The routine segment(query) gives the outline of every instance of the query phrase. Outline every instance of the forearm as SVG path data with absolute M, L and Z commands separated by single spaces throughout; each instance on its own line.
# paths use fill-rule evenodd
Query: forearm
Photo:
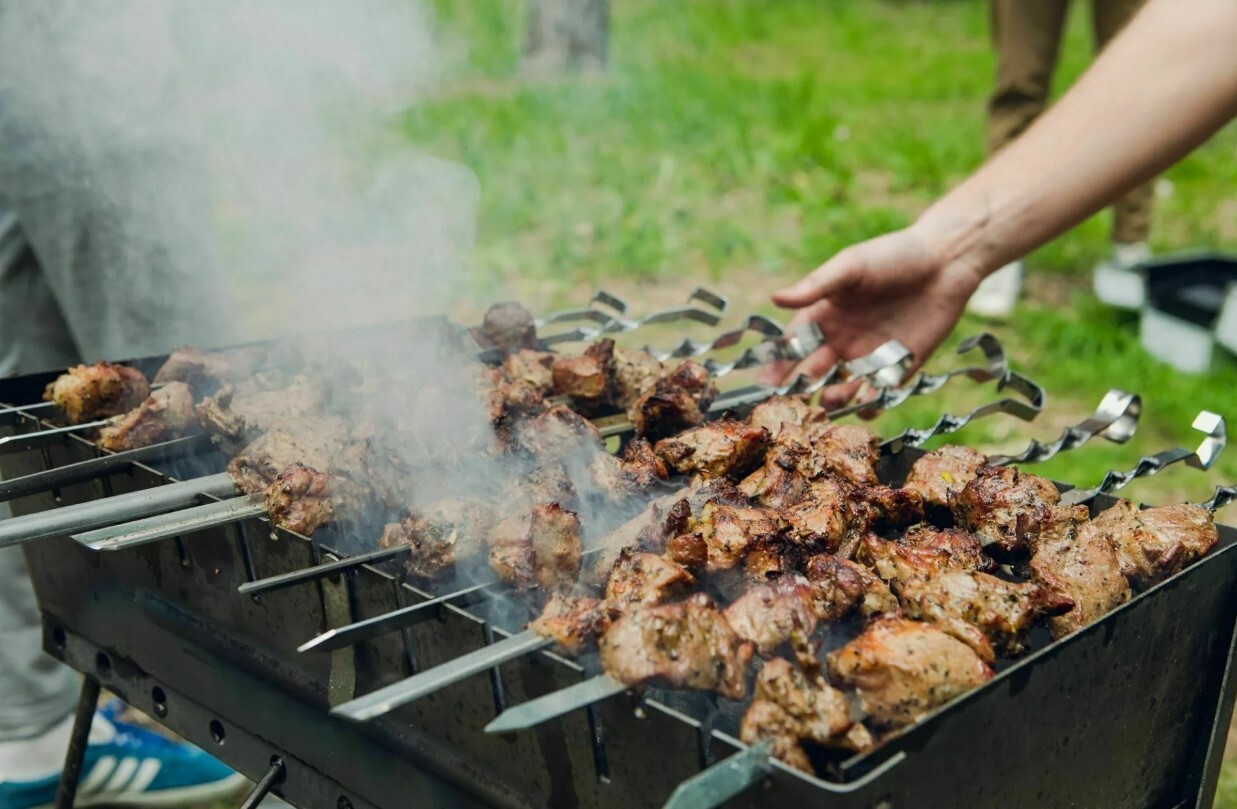
M 1041 245 L 1184 156 L 1237 114 L 1237 4 L 1233 0 L 1152 0 L 1079 81 L 1033 127 L 925 213 L 915 225 L 940 252 L 944 264 L 980 277 Z

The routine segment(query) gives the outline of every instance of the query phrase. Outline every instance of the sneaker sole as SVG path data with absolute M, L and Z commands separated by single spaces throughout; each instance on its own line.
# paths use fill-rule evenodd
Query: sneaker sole
M 251 782 L 243 774 L 235 773 L 224 779 L 206 784 L 137 794 L 113 793 L 100 793 L 75 799 L 74 806 L 83 809 L 97 806 L 120 807 L 143 807 L 147 809 L 159 809 L 163 807 L 177 807 L 201 803 L 228 796 L 237 792 L 245 785 Z M 53 803 L 33 808 L 36 809 L 55 809 Z

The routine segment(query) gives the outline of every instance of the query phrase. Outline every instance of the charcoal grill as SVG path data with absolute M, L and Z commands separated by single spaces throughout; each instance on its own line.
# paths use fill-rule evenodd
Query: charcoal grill
M 330 707 L 486 645 L 508 633 L 483 607 L 441 604 L 418 623 L 329 654 L 298 654 L 295 647 L 325 630 L 432 599 L 435 594 L 402 582 L 391 562 L 353 566 L 343 573 L 254 596 L 237 593 L 244 584 L 348 557 L 330 541 L 306 539 L 256 518 L 116 553 L 93 552 L 62 536 L 24 546 L 43 615 L 46 651 L 85 675 L 84 707 L 99 683 L 256 781 L 304 809 L 387 809 L 406 806 L 597 807 L 660 806 L 679 783 L 738 753 L 734 713 L 705 696 L 650 690 L 639 699 L 623 694 L 525 733 L 495 737 L 481 729 L 503 709 L 578 682 L 593 672 L 549 652 L 523 656 L 361 725 L 330 716 Z M 872 751 L 834 762 L 824 778 L 814 778 L 774 763 L 735 806 L 919 807 L 1208 806 L 1212 801 L 1237 681 L 1229 673 L 1237 638 L 1237 529 L 1220 526 L 1220 546 L 1207 557 L 1060 643 L 1039 639 L 1036 651 Z M 125 463 L 96 477 L 12 500 L 15 514 L 27 514 L 222 470 L 224 459 L 205 449 L 187 458 Z M 100 456 L 95 446 L 72 433 L 62 440 L 0 457 L 6 479 Z M 54 373 L 0 380 L 0 403 L 33 403 Z M 882 479 L 899 482 L 921 452 L 909 446 L 883 459 Z M 1091 509 L 1101 511 L 1114 501 L 1099 495 Z M 133 363 L 153 371 L 162 357 Z M 13 429 L 28 429 L 29 418 L 18 415 Z

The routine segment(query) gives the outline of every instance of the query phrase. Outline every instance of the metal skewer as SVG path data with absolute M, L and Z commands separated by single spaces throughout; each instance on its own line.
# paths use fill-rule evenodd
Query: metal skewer
M 258 595 L 290 587 L 340 573 L 345 573 L 367 564 L 389 560 L 409 553 L 412 549 L 408 544 L 395 547 L 385 548 L 316 565 L 287 573 L 245 583 L 238 587 L 238 592 L 243 594 Z
M 0 454 L 11 454 L 46 445 L 49 439 L 76 432 L 99 428 L 108 425 L 110 418 L 96 421 L 74 425 L 39 430 L 0 438 Z
M 1094 437 L 1101 436 L 1109 441 L 1120 444 L 1127 442 L 1135 433 L 1141 413 L 1141 399 L 1139 395 L 1125 392 L 1115 388 L 1109 390 L 1091 416 L 1079 424 L 1067 427 L 1057 439 L 1046 444 L 1033 439 L 1022 452 L 1010 455 L 994 455 L 988 457 L 988 464 L 992 466 L 1043 462 L 1062 452 L 1082 446 Z
M 72 539 L 93 550 L 115 551 L 242 520 L 265 515 L 266 509 L 263 494 L 257 493 L 183 509 L 170 514 L 162 514 L 119 524 L 73 534 Z
M 160 514 L 194 505 L 204 496 L 229 497 L 236 493 L 235 485 L 228 473 L 221 473 L 187 481 L 172 483 L 147 489 L 0 521 L 0 548 L 50 536 L 55 536 L 146 516 Z
M 1204 410 L 1197 415 L 1192 424 L 1193 429 L 1204 433 L 1205 437 L 1194 451 L 1175 447 L 1150 456 L 1144 456 L 1128 471 L 1109 470 L 1097 486 L 1087 489 L 1073 489 L 1064 493 L 1060 499 L 1063 504 L 1072 505 L 1088 503 L 1097 496 L 1118 490 L 1139 478 L 1155 475 L 1170 465 L 1184 463 L 1197 469 L 1206 470 L 1212 465 L 1226 446 L 1226 424 L 1223 416 Z
M 760 741 L 721 761 L 680 783 L 664 805 L 663 809 L 714 809 L 737 797 L 771 773 L 772 769 L 772 747 L 769 741 Z

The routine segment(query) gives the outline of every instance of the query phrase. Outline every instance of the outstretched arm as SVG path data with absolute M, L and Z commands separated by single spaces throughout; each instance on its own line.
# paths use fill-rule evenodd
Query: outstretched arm
M 792 322 L 819 321 L 830 343 L 793 370 L 818 374 L 839 359 L 862 354 L 895 337 L 912 349 L 920 362 L 932 353 L 953 327 L 979 281 L 997 268 L 1039 246 L 1181 158 L 1237 114 L 1237 3 L 1232 0 L 1151 0 L 1081 78 L 1036 124 L 923 214 L 911 227 L 845 249 L 794 285 L 773 295 L 776 304 L 798 310 Z M 768 381 L 793 371 L 784 364 L 765 373 Z

